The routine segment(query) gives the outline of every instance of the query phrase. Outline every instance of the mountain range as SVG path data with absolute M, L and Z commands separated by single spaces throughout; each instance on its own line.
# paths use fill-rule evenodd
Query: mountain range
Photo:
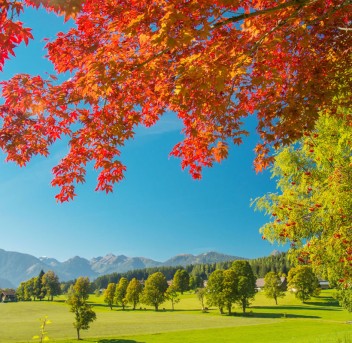
M 64 262 L 60 262 L 54 258 L 42 257 L 38 258 L 28 254 L 6 251 L 0 248 L 0 288 L 16 288 L 20 283 L 38 275 L 41 270 L 47 271 L 52 269 L 59 277 L 60 281 L 65 281 L 72 280 L 80 276 L 88 276 L 91 280 L 99 276 L 115 272 L 120 273 L 126 272 L 130 270 L 161 266 L 184 266 L 192 264 L 213 263 L 233 260 L 238 259 L 244 259 L 241 257 L 227 255 L 215 252 L 209 252 L 198 255 L 186 254 L 177 255 L 164 262 L 160 262 L 150 259 L 142 257 L 129 257 L 122 255 L 107 254 L 106 256 L 93 258 L 90 260 L 77 256 L 71 258 Z

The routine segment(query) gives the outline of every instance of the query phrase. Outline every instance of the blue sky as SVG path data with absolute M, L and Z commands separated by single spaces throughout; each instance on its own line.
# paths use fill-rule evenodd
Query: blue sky
M 38 256 L 51 256 L 63 261 L 75 255 L 90 258 L 111 253 L 132 256 L 143 256 L 163 261 L 177 254 L 188 253 L 197 254 L 209 251 L 214 251 L 251 258 L 267 255 L 277 247 L 261 239 L 258 229 L 267 219 L 250 207 L 250 199 L 275 190 L 275 185 L 268 172 L 256 174 L 253 168 L 254 148 L 257 138 L 254 131 L 256 118 L 249 118 L 245 125 L 253 133 L 242 146 L 232 148 L 228 160 L 204 171 L 202 180 L 196 181 L 185 171 L 181 170 L 180 161 L 169 157 L 170 150 L 181 138 L 181 126 L 176 117 L 169 113 L 157 125 L 149 129 L 139 128 L 134 140 L 129 142 L 122 152 L 122 161 L 127 167 L 124 181 L 116 186 L 113 194 L 98 193 L 94 191 L 97 174 L 92 170 L 88 171 L 86 184 L 78 186 L 76 200 L 63 204 L 57 204 L 54 197 L 58 190 L 49 186 L 52 178 L 51 170 L 65 154 L 66 146 L 64 142 L 55 145 L 49 158 L 36 158 L 24 168 L 5 162 L 5 155 L 0 152 L 0 248 L 12 251 L 18 251 Z M 63 18 L 31 10 L 20 18 L 32 28 L 35 39 L 27 48 L 21 47 L 16 50 L 16 57 L 6 64 L 0 79 L 4 81 L 16 73 L 27 73 L 42 74 L 46 71 L 52 72 L 50 64 L 44 58 L 43 37 L 54 38 L 58 31 L 66 30 L 70 23 L 63 25 Z

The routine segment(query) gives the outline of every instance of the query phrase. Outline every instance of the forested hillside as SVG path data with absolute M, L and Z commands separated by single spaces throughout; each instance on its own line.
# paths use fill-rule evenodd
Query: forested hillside
M 139 280 L 145 280 L 152 274 L 156 272 L 162 272 L 165 276 L 167 280 L 171 280 L 178 269 L 184 269 L 189 273 L 191 277 L 203 280 L 207 280 L 210 274 L 216 270 L 221 269 L 229 269 L 233 261 L 227 261 L 225 262 L 211 263 L 182 266 L 163 266 L 141 269 L 132 270 L 125 273 L 114 273 L 101 276 L 96 279 L 92 282 L 92 289 L 99 289 L 106 288 L 109 283 L 117 283 L 123 276 L 129 280 L 135 278 Z M 257 278 L 261 278 L 271 271 L 287 274 L 290 269 L 290 265 L 286 253 L 283 252 L 264 257 L 248 260 L 254 274 Z
M 249 260 L 249 262 L 255 275 L 259 278 L 263 278 L 268 272 L 272 271 L 281 274 L 287 274 L 291 267 L 290 263 L 285 252 L 282 252 L 265 257 L 257 258 L 258 259 Z

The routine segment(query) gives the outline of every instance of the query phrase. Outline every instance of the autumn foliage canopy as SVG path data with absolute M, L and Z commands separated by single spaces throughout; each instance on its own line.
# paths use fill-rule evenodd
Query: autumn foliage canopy
M 60 138 L 68 137 L 70 141 L 68 155 L 53 169 L 54 177 L 52 184 L 61 188 L 57 198 L 61 202 L 73 198 L 75 183 L 84 182 L 87 163 L 91 161 L 99 172 L 97 189 L 110 192 L 114 184 L 123 178 L 125 167 L 119 158 L 121 147 L 133 136 L 137 125 L 153 126 L 167 110 L 174 112 L 183 123 L 184 139 L 173 148 L 170 155 L 181 158 L 182 168 L 188 169 L 194 178 L 201 178 L 202 167 L 209 167 L 227 157 L 229 144 L 240 144 L 245 131 L 240 121 L 254 113 L 258 119 L 258 131 L 262 140 L 257 144 L 255 166 L 259 171 L 271 162 L 271 149 L 290 143 L 312 129 L 320 111 L 334 115 L 338 106 L 348 107 L 350 103 L 351 75 L 351 21 L 352 5 L 350 0 L 93 0 L 0 0 L 0 69 L 13 52 L 15 47 L 32 39 L 31 30 L 20 23 L 21 14 L 26 6 L 42 7 L 74 19 L 76 26 L 67 33 L 59 33 L 54 41 L 47 41 L 48 59 L 52 62 L 57 73 L 67 75 L 61 83 L 54 74 L 50 79 L 21 73 L 2 83 L 3 102 L 0 108 L 0 146 L 10 160 L 24 166 L 35 154 L 48 155 L 48 147 Z

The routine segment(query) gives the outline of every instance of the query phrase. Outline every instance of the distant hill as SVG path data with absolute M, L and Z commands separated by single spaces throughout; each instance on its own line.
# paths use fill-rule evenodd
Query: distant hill
M 34 276 L 38 275 L 41 269 L 50 269 L 44 263 L 37 258 L 28 254 L 26 254 L 15 252 L 8 252 L 4 250 L 0 249 L 0 272 L 1 284 L 7 283 L 16 286 L 22 281 L 26 280 Z
M 146 268 L 151 267 L 155 267 L 160 265 L 163 263 L 142 257 L 129 257 L 122 255 L 116 256 L 112 254 L 108 254 L 107 256 L 94 258 L 90 261 L 92 270 L 101 275 L 117 272 L 122 273 L 130 270 Z
M 103 257 L 97 257 L 90 260 L 76 256 L 64 262 L 60 262 L 54 258 L 44 257 L 38 258 L 28 254 L 6 251 L 0 248 L 0 288 L 17 287 L 19 283 L 38 275 L 42 268 L 45 272 L 52 269 L 59 277 L 61 281 L 65 281 L 72 280 L 80 276 L 88 276 L 91 280 L 99 276 L 112 273 L 123 273 L 131 270 L 162 266 L 186 266 L 192 264 L 214 263 L 228 261 L 238 259 L 244 259 L 240 257 L 227 255 L 215 252 L 204 253 L 199 255 L 185 254 L 178 255 L 171 258 L 164 262 L 159 262 L 143 257 L 129 257 L 122 255 L 116 256 L 110 253 Z
M 229 261 L 234 260 L 244 259 L 244 258 L 236 256 L 227 255 L 215 252 L 209 252 L 198 255 L 184 254 L 178 255 L 167 260 L 161 265 L 168 266 L 184 266 L 189 265 L 213 263 Z

